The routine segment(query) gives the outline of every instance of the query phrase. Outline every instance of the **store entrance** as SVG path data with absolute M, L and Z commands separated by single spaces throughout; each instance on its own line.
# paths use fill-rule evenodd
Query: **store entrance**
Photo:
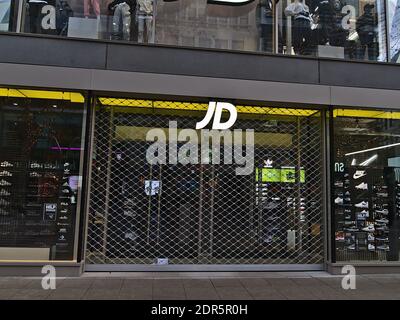
M 254 155 L 251 160 L 254 167 L 250 174 L 237 176 L 236 163 L 224 163 L 223 154 L 227 151 L 223 145 L 209 149 L 210 159 L 217 150 L 221 155 L 220 164 L 192 163 L 187 165 L 180 162 L 149 164 L 148 151 L 155 141 L 147 141 L 146 136 L 150 130 L 158 129 L 166 133 L 172 121 L 177 122 L 177 133 L 184 129 L 194 129 L 197 122 L 204 118 L 208 104 L 180 102 L 105 98 L 99 98 L 96 109 L 91 180 L 88 232 L 86 255 L 86 270 L 221 270 L 255 268 L 266 270 L 274 265 L 287 265 L 289 269 L 322 269 L 323 257 L 322 152 L 321 111 L 313 110 L 237 106 L 238 118 L 233 129 L 238 130 L 254 129 Z M 176 142 L 175 148 L 180 151 L 186 142 Z M 174 151 L 169 146 L 174 143 L 169 136 L 167 154 Z M 242 153 L 246 153 L 246 145 L 242 146 Z

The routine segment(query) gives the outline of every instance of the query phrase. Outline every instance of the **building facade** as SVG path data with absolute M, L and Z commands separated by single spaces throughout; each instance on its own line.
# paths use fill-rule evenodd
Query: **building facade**
M 390 0 L 360 1 L 179 1 L 144 0 L 140 1 L 0 1 L 0 275 L 39 275 L 43 264 L 55 265 L 60 275 L 74 275 L 94 271 L 205 271 L 324 270 L 339 274 L 343 265 L 353 264 L 362 272 L 398 272 L 400 245 L 400 81 L 398 60 L 399 4 Z M 222 104 L 234 106 L 236 121 L 226 130 L 211 130 L 212 126 L 198 126 L 212 108 Z M 222 112 L 222 123 L 230 120 L 228 112 Z

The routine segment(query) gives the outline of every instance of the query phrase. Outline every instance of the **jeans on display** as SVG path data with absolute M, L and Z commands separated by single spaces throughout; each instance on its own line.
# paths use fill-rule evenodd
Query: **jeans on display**
M 298 18 L 293 20 L 293 25 L 292 29 L 293 47 L 296 54 L 307 54 L 309 50 L 311 31 L 310 21 L 308 19 Z
M 153 28 L 153 15 L 149 15 L 145 14 L 139 12 L 137 17 L 138 25 L 138 42 L 143 43 L 154 43 Z
M 130 40 L 130 36 L 131 20 L 130 6 L 127 3 L 123 2 L 116 6 L 114 10 L 113 23 L 113 35 L 114 39 L 117 39 Z
M 96 17 L 100 16 L 100 7 L 99 0 L 84 0 L 84 16 L 86 17 L 90 16 L 90 7 L 91 7 Z
M 377 60 L 378 54 L 377 46 L 374 40 L 375 36 L 374 34 L 366 33 L 360 33 L 359 36 L 360 41 L 361 45 L 359 50 L 358 59 L 363 60 L 365 57 L 365 51 L 366 47 L 367 49 L 368 60 L 373 61 Z

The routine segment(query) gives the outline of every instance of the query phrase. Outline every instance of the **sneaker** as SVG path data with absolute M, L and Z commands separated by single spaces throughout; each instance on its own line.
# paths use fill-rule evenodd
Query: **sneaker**
M 69 194 L 71 192 L 67 189 L 63 189 L 62 192 L 62 193 L 66 194 Z
M 0 176 L 5 177 L 11 177 L 14 175 L 8 171 L 1 171 L 0 174 Z
M 64 215 L 65 216 L 62 216 L 58 219 L 63 220 L 68 220 L 68 217 Z
M 378 246 L 377 245 L 377 249 L 380 250 L 389 251 L 390 249 L 390 247 L 386 244 Z
M 371 251 L 375 251 L 375 246 L 372 244 L 368 244 L 368 250 Z
M 335 204 L 343 204 L 343 198 L 338 197 L 334 200 Z
M 9 186 L 12 184 L 8 182 L 7 181 L 3 179 L 1 180 L 0 181 L 0 186 Z
M 7 161 L 4 161 L 0 163 L 0 167 L 6 168 L 11 167 L 13 167 L 13 164 Z
M 66 183 L 62 184 L 62 186 L 67 187 L 69 187 L 69 183 L 68 182 L 64 182 Z
M 67 202 L 61 202 L 60 205 L 63 206 L 67 206 L 70 204 Z
M 374 225 L 369 225 L 361 230 L 364 230 L 362 231 L 371 232 L 375 232 L 375 228 Z
M 66 214 L 68 211 L 67 209 L 64 209 L 60 210 L 60 213 Z
M 378 223 L 388 224 L 389 222 L 389 220 L 385 218 L 381 218 L 383 219 L 376 219 L 375 221 Z
M 387 215 L 388 213 L 388 209 L 383 209 L 381 210 L 375 210 L 375 213 L 380 214 Z
M 388 237 L 376 237 L 376 240 L 379 241 L 384 241 L 382 242 L 386 241 L 389 241 Z
M 372 234 L 368 233 L 368 241 L 375 241 L 375 236 Z
M 345 231 L 352 232 L 356 232 L 360 230 L 358 228 L 353 226 L 354 227 L 344 228 Z
M 40 163 L 34 162 L 30 164 L 30 168 L 42 168 L 42 165 L 38 164 Z
M 355 250 L 355 245 L 353 244 L 349 246 L 346 248 L 349 250 Z
M 377 197 L 386 198 L 388 197 L 388 193 L 384 192 L 378 192 L 380 193 L 376 193 L 376 195 Z
M 355 204 L 355 207 L 360 208 L 368 208 L 368 202 L 366 201 L 362 201 L 359 203 Z
M 32 177 L 41 177 L 41 174 L 40 174 L 36 172 L 30 172 L 29 176 Z
M 360 184 L 355 186 L 356 189 L 363 190 L 367 190 L 368 188 L 368 184 L 363 182 L 361 183 Z
M 364 170 L 358 170 L 354 173 L 353 178 L 354 179 L 358 179 L 364 176 L 366 176 L 366 171 Z
M 336 181 L 334 184 L 335 187 L 343 187 L 343 182 L 341 181 Z
M 10 192 L 6 191 L 8 190 L 2 189 L 0 191 L 0 196 L 9 196 L 10 194 Z

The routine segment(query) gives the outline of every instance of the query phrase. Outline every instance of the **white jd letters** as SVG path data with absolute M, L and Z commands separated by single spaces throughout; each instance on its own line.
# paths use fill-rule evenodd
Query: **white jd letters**
M 222 102 L 218 102 L 210 101 L 206 115 L 202 121 L 196 123 L 196 130 L 202 129 L 208 125 L 211 121 L 214 114 L 214 120 L 212 126 L 212 130 L 225 130 L 230 128 L 236 122 L 237 116 L 237 111 L 235 106 L 229 103 Z M 221 123 L 222 109 L 229 111 L 230 115 L 229 119 L 225 123 Z

